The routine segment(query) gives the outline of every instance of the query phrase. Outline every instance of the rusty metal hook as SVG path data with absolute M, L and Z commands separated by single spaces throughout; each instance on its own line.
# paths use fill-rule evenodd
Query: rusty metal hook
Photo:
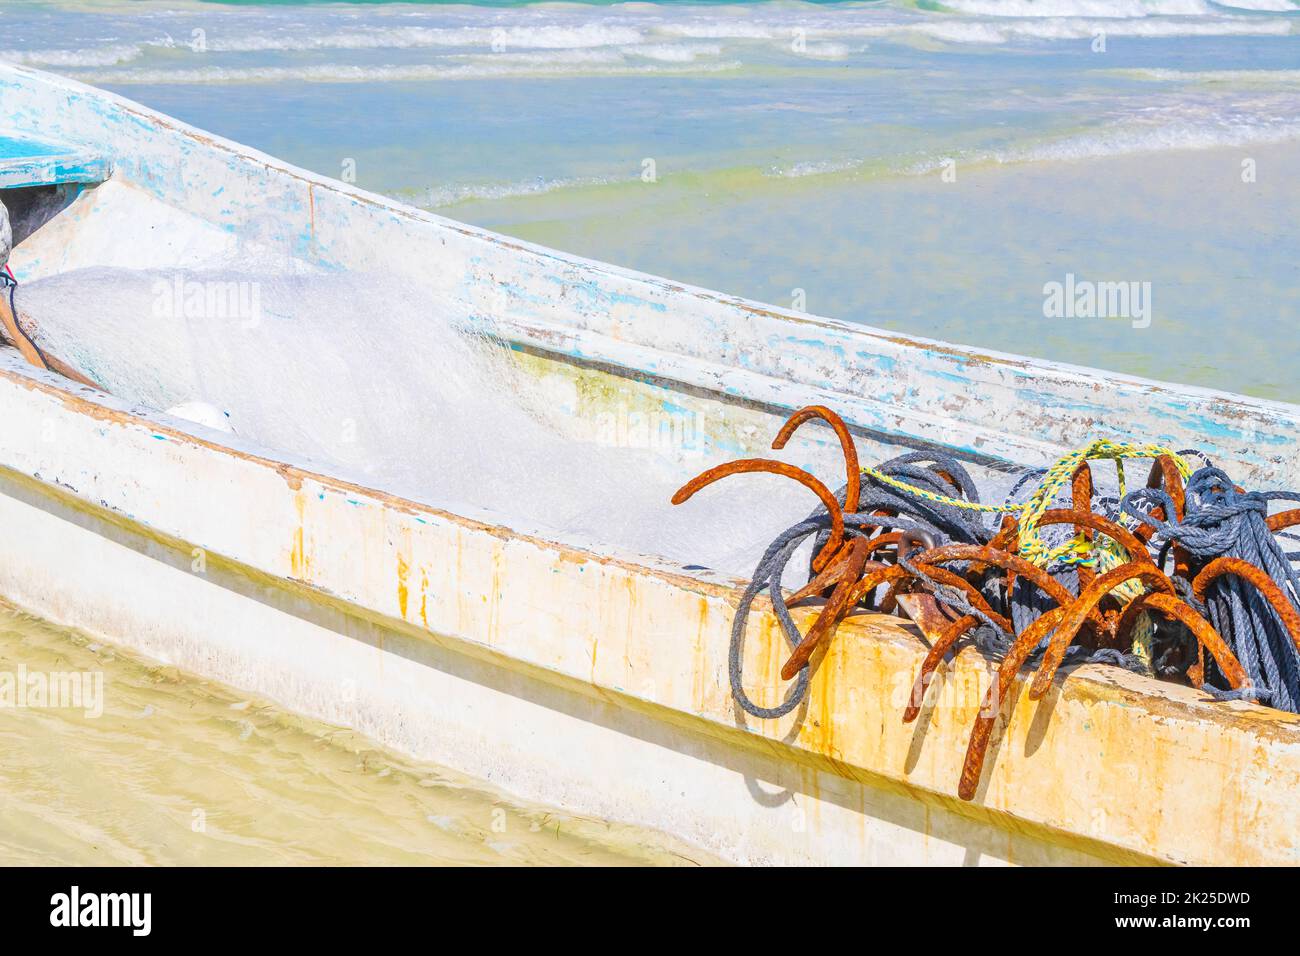
M 831 522 L 831 534 L 825 546 L 813 560 L 813 569 L 818 572 L 839 548 L 844 539 L 843 512 L 835 495 L 813 475 L 792 465 L 768 459 L 741 459 L 711 468 L 687 482 L 671 497 L 672 504 L 679 505 L 690 499 L 697 491 L 727 476 L 743 473 L 768 473 L 792 479 L 815 493 L 828 510 Z
M 861 469 L 855 445 L 847 426 L 839 415 L 826 406 L 814 405 L 797 410 L 783 425 L 770 446 L 775 450 L 782 450 L 799 427 L 811 419 L 818 418 L 826 422 L 834 431 L 840 443 L 845 460 L 847 478 L 844 511 L 850 514 L 857 514 L 860 504 Z

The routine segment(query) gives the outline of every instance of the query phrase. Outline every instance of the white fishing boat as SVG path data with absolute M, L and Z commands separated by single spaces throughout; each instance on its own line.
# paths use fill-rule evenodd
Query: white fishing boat
M 603 540 L 561 540 L 399 494 L 38 368 L 8 347 L 0 350 L 0 594 L 37 614 L 489 780 L 522 797 L 663 830 L 736 861 L 771 863 L 1129 863 L 1294 864 L 1300 854 L 1300 717 L 1099 665 L 1079 666 L 1038 702 L 1019 687 L 999 724 L 980 788 L 969 802 L 955 792 L 978 695 L 996 665 L 966 649 L 944 671 L 948 704 L 909 724 L 898 717 L 927 644 L 900 618 L 861 613 L 846 620 L 812 676 L 807 704 L 781 719 L 756 720 L 736 710 L 728 683 L 728 635 L 743 581 L 702 568 L 624 551 Z M 28 69 L 0 64 L 0 195 L 15 219 L 12 269 L 21 285 L 91 267 L 183 269 L 256 233 L 259 248 L 319 267 L 419 278 L 446 307 L 508 344 L 519 373 L 570 395 L 566 431 L 575 443 L 611 440 L 600 418 L 612 409 L 669 421 L 684 476 L 727 458 L 761 454 L 790 412 L 816 403 L 843 413 L 867 462 L 913 447 L 942 450 L 984 475 L 1044 464 L 1099 435 L 1203 449 L 1244 484 L 1286 487 L 1300 472 L 1300 407 L 921 340 L 767 306 L 582 259 L 441 218 L 288 165 L 105 92 Z M 766 606 L 751 618 L 745 680 L 757 699 L 779 701 L 785 644 Z M 803 428 L 786 451 L 791 461 L 819 465 L 839 446 L 829 429 Z

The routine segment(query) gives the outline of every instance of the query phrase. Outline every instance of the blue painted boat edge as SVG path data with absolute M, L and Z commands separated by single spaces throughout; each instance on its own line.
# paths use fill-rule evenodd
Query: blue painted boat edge
M 65 144 L 47 142 L 34 136 L 16 135 L 0 131 L 0 190 L 67 184 L 92 184 L 106 181 L 112 173 L 112 165 L 108 158 L 91 149 L 78 149 Z

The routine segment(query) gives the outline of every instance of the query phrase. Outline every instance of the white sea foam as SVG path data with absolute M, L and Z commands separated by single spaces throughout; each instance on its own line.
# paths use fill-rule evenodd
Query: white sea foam
M 1300 12 L 1300 8 L 1294 0 L 1216 0 L 1212 3 L 1207 0 L 944 0 L 944 8 L 962 13 L 990 17 L 1023 18 L 1080 18 L 1135 19 L 1153 17 L 1228 17 L 1235 11 L 1286 13 Z
M 692 63 L 699 59 L 719 56 L 723 48 L 718 44 L 693 43 L 689 44 L 646 43 L 621 47 L 620 52 L 625 55 L 636 56 L 666 62 Z
M 79 49 L 60 49 L 54 48 L 23 50 L 19 49 L 0 50 L 0 60 L 16 64 L 48 68 L 75 68 L 115 66 L 139 59 L 143 54 L 144 44 L 124 45 L 110 45 Z
M 610 24 L 594 20 L 565 24 L 493 25 L 454 27 L 373 27 L 337 31 L 317 35 L 309 34 L 243 35 L 215 36 L 208 42 L 208 49 L 215 52 L 264 52 L 283 51 L 490 47 L 498 49 L 573 49 L 634 44 L 644 41 L 646 31 L 633 25 Z
M 1300 5 L 1293 0 L 1218 0 L 1219 5 L 1243 10 L 1271 12 L 1300 12 Z
M 1135 18 L 1154 16 L 1207 16 L 1215 12 L 1212 6 L 1204 0 L 945 0 L 944 7 L 965 13 L 996 17 L 1035 18 L 1070 17 Z
M 1164 38 L 1187 37 L 1260 36 L 1288 36 L 1295 32 L 1289 20 L 1255 18 L 1225 19 L 1157 18 L 1116 20 L 1063 18 L 1034 21 L 1010 21 L 998 25 L 999 30 L 1006 38 L 1067 39 L 1087 39 L 1102 31 L 1110 36 Z
M 560 50 L 626 46 L 645 42 L 649 31 L 633 25 L 621 26 L 592 22 L 563 25 L 444 27 L 364 27 L 320 33 L 298 29 L 293 32 L 237 32 L 227 29 L 205 33 L 201 51 L 195 49 L 195 41 L 182 31 L 179 39 L 166 35 L 133 43 L 71 49 L 51 48 L 0 50 L 0 59 L 25 65 L 73 68 L 112 66 L 139 60 L 154 48 L 196 53 L 285 53 L 315 51 L 343 51 L 431 49 L 435 50 L 490 49 L 498 53 L 513 50 Z
M 121 84 L 203 83 L 388 82 L 523 75 L 517 66 L 447 60 L 467 54 L 584 51 L 599 51 L 618 72 L 654 72 L 613 63 L 614 58 L 716 70 L 724 59 L 728 69 L 767 62 L 779 55 L 835 62 L 864 51 L 861 40 L 984 46 L 1091 39 L 1102 30 L 1112 37 L 1286 36 L 1295 34 L 1300 17 L 1274 16 L 1296 10 L 1290 0 L 1239 0 L 1236 8 L 1204 0 L 953 0 L 942 15 L 887 5 L 826 10 L 771 4 L 748 5 L 740 16 L 707 5 L 671 8 L 650 4 L 622 5 L 594 12 L 582 7 L 542 6 L 499 11 L 470 7 L 414 9 L 399 17 L 390 10 L 347 12 L 325 8 L 310 13 L 276 7 L 141 18 L 136 37 L 121 28 L 105 29 L 101 45 L 90 43 L 91 32 L 70 40 L 66 50 L 51 42 L 9 49 L 0 58 L 33 66 L 56 68 L 92 83 Z M 556 63 L 594 63 L 557 57 L 545 73 L 563 73 Z M 395 53 L 386 63 L 365 60 L 385 50 Z
M 76 75 L 83 82 L 107 86 L 132 85 L 266 83 L 300 82 L 309 83 L 376 83 L 466 80 L 511 77 L 544 77 L 594 75 L 663 75 L 726 71 L 740 68 L 741 64 L 735 61 L 711 63 L 632 63 L 616 52 L 606 55 L 594 52 L 587 56 L 531 57 L 496 54 L 476 58 L 471 62 L 449 61 L 457 65 L 428 64 L 367 66 L 339 64 L 284 67 L 205 67 L 173 70 L 161 69 L 131 69 L 95 71 Z
M 929 19 L 863 18 L 823 19 L 811 18 L 737 23 L 705 20 L 668 23 L 658 29 L 666 35 L 709 40 L 763 40 L 779 42 L 783 47 L 791 43 L 796 31 L 811 45 L 815 39 L 831 43 L 853 38 L 897 40 L 930 39 L 953 44 L 996 45 L 1018 40 L 1066 40 L 1091 39 L 1100 31 L 1112 36 L 1153 37 L 1286 36 L 1296 32 L 1291 21 L 1280 18 L 1250 17 L 1105 17 L 1064 15 L 1043 17 L 941 18 Z
M 523 76 L 680 73 L 741 70 L 753 59 L 744 44 L 765 40 L 756 52 L 769 57 L 774 49 L 789 52 L 788 30 L 743 24 L 703 23 L 663 25 L 655 32 L 606 29 L 598 33 L 569 30 L 506 37 L 491 53 L 466 54 L 464 49 L 491 45 L 490 31 L 448 31 L 443 51 L 428 62 L 379 64 L 343 62 L 245 65 L 206 61 L 215 53 L 238 51 L 286 52 L 296 49 L 381 49 L 395 39 L 391 32 L 369 46 L 359 40 L 349 48 L 344 37 L 314 39 L 213 42 L 208 53 L 186 56 L 187 47 L 162 40 L 143 44 L 69 50 L 46 49 L 0 51 L 0 59 L 32 66 L 62 69 L 83 82 L 106 85 L 264 83 L 377 83 Z M 858 25 L 809 29 L 797 54 L 801 59 L 837 61 L 867 50 L 843 41 L 853 39 L 905 40 L 916 37 L 959 45 L 998 45 L 1016 41 L 1086 40 L 1104 31 L 1112 37 L 1285 36 L 1295 32 L 1289 21 L 1268 19 L 1232 20 L 1135 19 L 1110 21 L 1072 18 L 1033 20 L 940 20 L 925 22 Z M 131 67 L 152 47 L 169 47 L 185 57 L 173 63 Z M 654 36 L 712 40 L 717 42 L 652 42 Z M 640 61 L 664 64 L 660 69 Z
M 590 188 L 613 184 L 619 180 L 596 177 L 551 178 L 540 178 L 502 183 L 477 183 L 431 188 L 412 198 L 414 204 L 426 209 L 433 210 L 473 200 L 497 200 L 543 194 L 568 189 Z
M 698 39 L 771 39 L 779 37 L 785 39 L 790 37 L 792 24 L 788 25 L 780 22 L 765 22 L 759 19 L 747 20 L 723 20 L 700 18 L 693 19 L 667 20 L 656 27 L 656 31 L 664 35 Z
M 1000 44 L 1018 40 L 1087 40 L 1102 32 L 1111 37 L 1139 37 L 1158 38 L 1244 36 L 1288 36 L 1295 32 L 1291 23 L 1282 19 L 1151 18 L 1109 19 L 1062 17 L 1056 18 L 968 21 L 956 20 L 914 24 L 871 27 L 855 32 L 859 35 L 903 38 L 912 34 L 957 44 Z
M 821 59 L 832 60 L 846 59 L 853 52 L 849 46 L 843 43 L 833 42 L 814 42 L 806 44 L 801 52 L 805 56 Z
M 1239 119 L 1216 123 L 1173 123 L 1152 127 L 1129 125 L 1064 138 L 1058 141 L 991 154 L 990 158 L 999 163 L 1014 163 L 1065 160 L 1069 161 L 1171 150 L 1198 150 L 1282 142 L 1300 138 L 1300 119 L 1264 124 Z
M 822 160 L 818 161 L 803 161 L 784 167 L 778 167 L 769 171 L 768 175 L 783 178 L 802 178 L 841 173 L 858 168 L 864 164 L 862 160 Z
M 872 157 L 871 165 L 887 174 L 911 176 L 931 175 L 953 160 L 966 167 L 984 164 L 1011 165 L 1042 162 L 1078 161 L 1175 150 L 1199 150 L 1284 142 L 1300 138 L 1300 103 L 1290 97 L 1238 103 L 1235 109 L 1219 105 L 1174 102 L 1151 108 L 1149 113 L 1118 118 L 1095 129 L 1036 142 L 1021 143 L 998 149 L 976 148 L 923 157 L 899 156 L 891 163 L 887 157 Z M 767 175 L 783 178 L 851 175 L 867 166 L 868 160 L 860 158 L 844 158 L 829 160 L 807 160 L 770 170 Z
M 1162 68 L 1115 70 L 1116 74 L 1161 82 L 1178 83 L 1191 83 L 1228 84 L 1246 86 L 1274 86 L 1300 83 L 1300 70 L 1236 70 L 1190 71 Z

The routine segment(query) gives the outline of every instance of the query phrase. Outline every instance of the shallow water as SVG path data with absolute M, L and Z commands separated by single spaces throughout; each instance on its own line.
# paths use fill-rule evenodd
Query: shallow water
M 391 754 L 353 732 L 296 717 L 267 702 L 126 653 L 0 604 L 0 864 L 115 864 L 260 865 L 264 864 L 697 865 L 718 862 L 708 854 L 656 833 L 517 802 L 463 775 Z M 54 692 L 41 701 L 33 689 L 58 674 L 70 675 L 57 708 Z M 26 701 L 17 694 L 18 682 L 29 687 Z

